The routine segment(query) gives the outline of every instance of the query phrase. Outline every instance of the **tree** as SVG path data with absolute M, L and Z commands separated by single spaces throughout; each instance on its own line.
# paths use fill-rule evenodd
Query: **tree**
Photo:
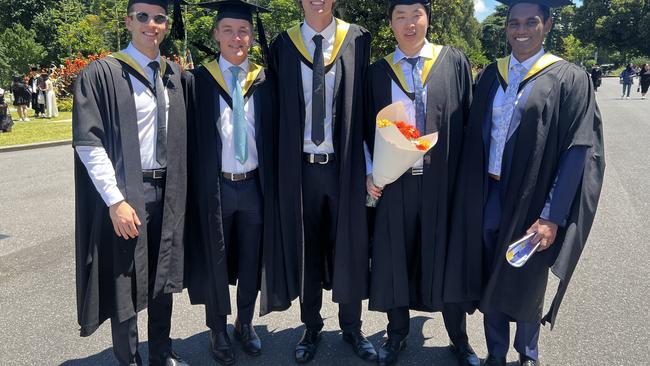
M 51 7 L 55 6 L 58 0 L 0 0 L 0 22 L 0 31 L 10 28 L 15 23 L 23 25 L 27 29 L 31 28 L 34 17 Z
M 566 60 L 578 64 L 582 63 L 593 56 L 595 49 L 593 45 L 588 44 L 584 44 L 578 39 L 574 35 L 570 34 L 562 39 L 562 50 L 558 53 Z
M 559 8 L 555 8 L 552 10 L 553 24 L 552 32 L 545 38 L 545 49 L 550 52 L 557 53 L 561 53 L 563 49 L 563 40 L 567 37 L 574 34 L 575 30 L 575 25 L 574 21 L 576 16 L 576 9 L 575 5 L 572 5 Z
M 493 61 L 506 55 L 508 51 L 508 45 L 505 32 L 506 19 L 508 10 L 507 5 L 498 5 L 494 13 L 485 18 L 482 24 L 481 41 L 485 55 L 489 60 Z
M 0 85 L 8 85 L 11 81 L 12 75 L 24 75 L 29 71 L 30 65 L 37 64 L 41 61 L 45 53 L 44 47 L 35 41 L 36 36 L 34 30 L 28 30 L 20 24 L 14 24 L 0 34 Z
M 60 25 L 57 30 L 57 40 L 61 50 L 67 50 L 65 58 L 70 57 L 79 52 L 85 55 L 99 53 L 108 50 L 108 46 L 102 33 L 102 23 L 100 18 L 95 15 L 88 15 L 77 21 Z
M 38 42 L 46 46 L 47 55 L 42 63 L 47 64 L 54 63 L 58 64 L 62 60 L 82 50 L 75 48 L 80 43 L 70 38 L 83 36 L 75 31 L 77 26 L 83 26 L 86 24 L 80 24 L 90 10 L 87 2 L 74 0 L 59 0 L 53 5 L 45 9 L 33 18 L 33 28 L 36 32 Z M 90 31 L 94 33 L 98 32 L 101 27 L 101 22 L 98 22 L 91 28 L 86 27 L 85 31 Z
M 581 40 L 595 45 L 600 50 L 606 50 L 613 54 L 615 50 L 620 52 L 625 60 L 638 53 L 648 53 L 649 49 L 647 38 L 650 34 L 648 27 L 650 23 L 650 6 L 646 0 L 585 0 L 582 7 L 578 8 L 576 12 L 576 36 Z

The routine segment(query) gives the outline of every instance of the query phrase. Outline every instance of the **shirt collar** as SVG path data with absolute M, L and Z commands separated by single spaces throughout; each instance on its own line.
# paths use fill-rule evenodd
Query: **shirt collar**
M 433 59 L 433 49 L 432 44 L 425 39 L 423 47 L 421 48 L 419 52 L 416 56 L 423 58 L 429 59 Z M 405 58 L 408 58 L 402 50 L 397 46 L 394 54 L 393 61 L 393 65 Z
M 516 59 L 514 55 L 512 55 L 511 54 L 509 67 L 511 71 L 514 65 L 520 64 L 525 67 L 525 68 L 528 72 L 534 65 L 545 53 L 545 52 L 544 48 L 541 48 L 539 52 L 525 61 L 524 62 L 520 62 Z
M 326 41 L 330 44 L 334 43 L 335 39 L 336 31 L 336 21 L 333 16 L 331 23 L 320 33 L 323 37 L 325 41 Z M 319 33 L 309 26 L 306 21 L 301 25 L 301 30 L 303 37 L 304 41 L 307 42 L 311 41 L 314 36 Z
M 243 73 L 240 73 L 240 77 L 242 75 L 246 75 L 248 72 L 248 68 L 249 62 L 247 57 L 242 64 L 238 65 L 234 65 L 228 61 L 223 57 L 219 57 L 219 66 L 222 71 L 223 72 L 227 71 L 230 72 L 230 67 L 235 66 L 236 66 L 240 67 L 243 71 Z
M 153 60 L 148 57 L 141 52 L 131 43 L 129 43 L 128 47 L 123 51 L 127 54 L 133 58 L 136 62 L 143 70 L 147 70 L 150 62 L 157 61 L 160 65 L 160 53 L 158 53 L 157 57 Z

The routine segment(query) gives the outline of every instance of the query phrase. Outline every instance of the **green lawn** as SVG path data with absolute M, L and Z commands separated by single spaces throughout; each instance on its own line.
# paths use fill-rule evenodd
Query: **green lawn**
M 33 111 L 28 108 L 28 116 L 30 116 L 30 121 L 21 123 L 16 112 L 11 112 L 14 123 L 12 132 L 6 133 L 0 133 L 0 147 L 33 143 L 63 140 L 71 139 L 72 133 L 71 112 L 60 112 L 59 117 L 51 119 L 32 119 Z

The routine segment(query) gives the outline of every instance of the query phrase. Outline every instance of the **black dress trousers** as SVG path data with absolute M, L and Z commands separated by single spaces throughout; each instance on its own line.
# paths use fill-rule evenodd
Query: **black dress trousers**
M 421 237 L 422 219 L 422 175 L 412 175 L 407 173 L 400 178 L 403 186 L 402 190 L 407 266 L 409 270 L 409 291 L 412 303 L 416 303 L 421 298 L 420 281 L 422 269 L 420 260 L 423 242 Z M 446 304 L 442 312 L 444 323 L 450 340 L 457 346 L 462 346 L 468 344 L 468 337 L 466 331 L 466 317 L 464 309 L 458 304 Z M 400 307 L 387 311 L 388 322 L 387 331 L 388 337 L 398 340 L 402 340 L 406 338 L 409 332 L 410 315 L 408 307 Z
M 245 324 L 252 323 L 258 291 L 260 284 L 260 269 L 261 247 L 263 228 L 263 200 L 259 177 L 244 181 L 234 182 L 222 177 L 221 182 L 221 202 L 224 238 L 227 251 L 236 251 L 237 263 L 237 317 L 240 323 Z M 217 314 L 206 304 L 206 324 L 215 332 L 226 331 L 226 314 Z M 232 253 L 228 253 L 229 258 Z
M 305 265 L 304 270 L 304 295 L 301 304 L 301 320 L 309 329 L 320 330 L 323 326 L 323 320 L 321 316 L 323 281 L 332 269 L 327 267 L 325 258 L 333 253 L 336 236 L 336 227 L 338 215 L 339 183 L 338 167 L 336 162 L 331 162 L 327 164 L 313 164 L 303 161 L 302 181 L 304 236 L 305 243 L 304 254 Z M 351 332 L 361 328 L 361 301 L 352 303 L 346 304 L 339 304 L 339 323 L 342 331 Z
M 156 274 L 160 244 L 164 203 L 165 179 L 144 179 L 144 186 L 146 216 L 143 221 L 147 223 L 148 247 L 149 287 L 148 310 L 149 362 L 151 366 L 163 365 L 165 360 L 171 349 L 170 331 L 171 327 L 172 303 L 173 299 L 172 294 L 159 294 L 156 298 L 152 297 Z M 138 342 L 137 315 L 119 324 L 113 317 L 111 323 L 113 343 L 113 349 L 120 365 L 141 365 L 142 362 L 137 350 Z

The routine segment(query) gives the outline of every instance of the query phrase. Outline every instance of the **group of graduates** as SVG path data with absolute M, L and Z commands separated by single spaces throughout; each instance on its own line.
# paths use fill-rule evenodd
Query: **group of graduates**
M 386 13 L 397 44 L 395 52 L 370 65 L 371 36 L 367 30 L 332 16 L 336 0 L 295 0 L 304 12 L 304 22 L 279 34 L 268 47 L 259 14 L 267 10 L 240 0 L 224 0 L 197 5 L 217 12 L 212 35 L 220 51 L 205 64 L 189 72 L 160 57 L 159 46 L 169 29 L 168 2 L 174 4 L 174 33 L 179 34 L 181 0 L 129 0 L 125 23 L 133 38 L 126 49 L 86 66 L 77 80 L 74 93 L 73 129 L 75 156 L 77 305 L 82 337 L 91 335 L 104 321 L 110 319 L 114 353 L 120 365 L 139 365 L 137 313 L 148 308 L 149 365 L 187 365 L 171 348 L 172 294 L 187 288 L 192 304 L 204 304 L 212 354 L 218 364 L 231 365 L 237 360 L 226 326 L 231 309 L 229 285 L 237 284 L 237 313 L 233 334 L 246 354 L 260 356 L 263 344 L 251 324 L 259 291 L 260 315 L 286 310 L 298 298 L 304 331 L 295 348 L 295 362 L 304 364 L 315 358 L 323 325 L 321 310 L 324 289 L 332 291 L 343 339 L 361 359 L 391 366 L 407 343 L 410 310 L 442 312 L 451 347 L 461 366 L 481 363 L 470 345 L 466 330 L 466 315 L 479 309 L 484 315 L 488 365 L 506 365 L 511 321 L 518 325 L 514 345 L 523 366 L 539 365 L 538 344 L 541 323 L 553 323 L 593 222 L 605 170 L 601 121 L 589 76 L 578 67 L 544 51 L 542 44 L 552 25 L 549 7 L 569 4 L 566 0 L 501 1 L 509 5 L 506 32 L 513 54 L 488 66 L 474 80 L 467 57 L 456 48 L 428 43 L 427 30 L 432 14 L 428 0 L 389 0 Z M 397 181 L 379 189 L 371 178 L 377 111 L 395 102 L 404 103 L 411 124 L 425 134 L 438 132 L 438 143 Z M 377 351 L 362 332 L 362 301 L 369 298 L 369 310 L 388 313 L 387 338 Z M 532 232 L 540 251 L 519 269 L 505 261 L 507 245 Z M 255 22 L 267 67 L 256 65 L 249 57 Z M 542 312 L 550 268 L 560 280 L 549 311 Z M 376 209 L 366 209 L 366 195 L 379 199 Z

